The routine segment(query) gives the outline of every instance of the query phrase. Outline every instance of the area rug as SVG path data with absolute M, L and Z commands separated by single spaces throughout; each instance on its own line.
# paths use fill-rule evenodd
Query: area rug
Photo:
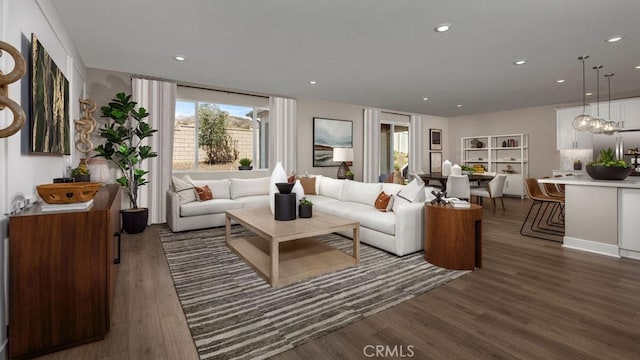
M 201 359 L 264 359 L 302 344 L 405 301 L 465 274 L 468 271 L 452 271 L 434 266 L 425 261 L 421 251 L 401 258 L 361 243 L 361 261 L 358 267 L 350 268 L 279 288 L 272 288 L 224 244 L 225 231 L 223 227 L 182 233 L 173 233 L 168 229 L 159 229 L 160 237 L 179 298 L 198 352 Z M 335 233 L 317 238 L 351 254 L 352 241 Z M 233 236 L 250 235 L 249 231 L 239 226 L 232 226 Z

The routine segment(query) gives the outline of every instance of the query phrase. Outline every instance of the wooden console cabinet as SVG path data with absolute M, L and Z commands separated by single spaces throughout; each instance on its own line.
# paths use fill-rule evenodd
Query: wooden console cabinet
M 424 239 L 425 259 L 434 265 L 449 269 L 466 270 L 472 270 L 476 267 L 480 268 L 482 264 L 482 233 L 481 229 L 482 217 L 482 207 L 472 203 L 470 208 L 454 208 L 448 205 L 437 205 L 426 204 L 425 209 L 425 228 Z
M 9 357 L 13 359 L 23 359 L 92 341 L 102 339 L 109 330 L 119 252 L 120 214 L 120 185 L 104 185 L 95 196 L 93 206 L 87 211 L 42 212 L 39 205 L 10 217 L 9 234 Z

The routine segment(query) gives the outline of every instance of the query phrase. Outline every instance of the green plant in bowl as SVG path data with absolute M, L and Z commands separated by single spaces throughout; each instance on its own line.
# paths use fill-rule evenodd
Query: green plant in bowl
M 597 180 L 622 180 L 628 176 L 633 169 L 625 160 L 615 160 L 613 149 L 609 148 L 607 149 L 602 149 L 599 154 L 597 161 L 589 162 L 586 167 L 587 173 L 593 178 Z

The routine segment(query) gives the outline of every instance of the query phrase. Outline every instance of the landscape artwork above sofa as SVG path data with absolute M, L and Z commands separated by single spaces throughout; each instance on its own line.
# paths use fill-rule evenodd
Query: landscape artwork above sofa
M 341 163 L 333 161 L 333 148 L 353 148 L 353 121 L 321 118 L 319 117 L 313 117 L 313 167 L 339 166 Z

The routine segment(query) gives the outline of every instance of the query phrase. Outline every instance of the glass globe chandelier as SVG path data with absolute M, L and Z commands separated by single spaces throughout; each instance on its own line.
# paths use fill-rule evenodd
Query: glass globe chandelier
M 606 135 L 614 135 L 619 129 L 618 123 L 612 120 L 611 115 L 611 78 L 615 75 L 612 73 L 603 75 L 608 79 L 608 101 L 609 111 L 608 117 L 609 121 L 606 121 L 603 128 L 603 133 Z
M 598 65 L 593 67 L 594 70 L 596 70 L 596 78 L 597 82 L 596 89 L 596 97 L 597 115 L 590 120 L 588 130 L 594 134 L 602 134 L 606 121 L 605 119 L 600 118 L 599 107 L 599 72 L 603 65 Z
M 576 130 L 583 131 L 589 130 L 589 125 L 592 117 L 586 113 L 586 96 L 585 73 L 585 60 L 589 58 L 589 55 L 585 55 L 577 58 L 582 62 L 582 82 L 583 86 L 582 89 L 583 105 L 583 109 L 582 113 L 573 120 L 572 125 Z

